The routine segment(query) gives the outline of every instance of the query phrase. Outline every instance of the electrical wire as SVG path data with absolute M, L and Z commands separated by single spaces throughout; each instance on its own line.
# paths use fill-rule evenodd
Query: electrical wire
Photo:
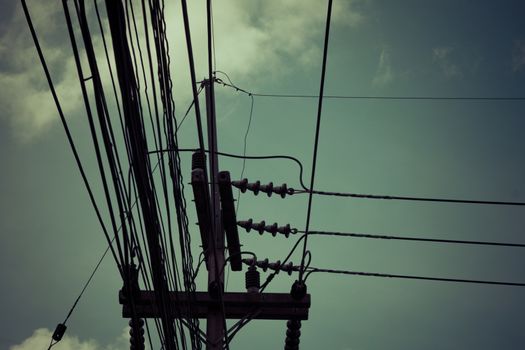
M 417 100 L 440 101 L 525 101 L 525 97 L 509 97 L 501 96 L 503 97 L 487 96 L 385 96 L 363 95 L 323 95 L 323 99 L 338 99 L 361 100 Z M 307 98 L 312 99 L 318 99 L 319 95 L 304 94 L 278 93 L 258 93 L 241 88 L 230 81 L 227 83 L 217 78 L 216 82 L 223 86 L 232 88 L 251 96 L 257 97 L 301 99 Z
M 111 240 L 106 227 L 104 223 L 93 193 L 85 172 L 66 120 L 60 103 L 44 56 L 37 36 L 34 27 L 29 11 L 27 7 L 26 0 L 22 0 L 22 6 L 29 29 L 43 69 L 54 101 L 61 121 L 66 134 L 67 139 L 79 170 L 85 187 L 88 193 L 90 200 L 107 241 L 109 243 Z M 114 249 L 110 248 L 120 274 L 122 275 L 123 273 L 121 265 Z
M 186 111 L 184 115 L 180 121 L 176 128 L 177 133 L 186 119 L 188 115 L 195 103 L 195 99 L 194 101 L 193 99 L 190 105 Z M 201 93 L 203 89 L 203 85 L 201 84 L 197 92 L 197 96 Z
M 310 192 L 308 198 L 308 206 L 307 208 L 305 236 L 301 261 L 301 268 L 299 274 L 299 282 L 303 282 L 304 266 L 307 247 L 308 233 L 311 217 L 312 201 L 313 197 L 312 192 L 314 188 L 318 149 L 323 100 L 324 89 L 326 69 L 328 54 L 329 34 L 330 30 L 332 6 L 332 0 L 329 0 L 326 19 L 326 28 L 325 32 L 324 45 L 321 76 L 319 97 L 318 104 L 317 119 L 316 124 L 313 155 L 311 177 L 310 188 L 309 186 Z
M 338 192 L 323 191 L 315 190 L 311 191 L 307 189 L 303 191 L 297 191 L 296 194 L 305 193 L 310 193 L 318 195 L 342 197 L 348 197 L 368 199 L 391 200 L 409 201 L 430 202 L 452 203 L 465 204 L 499 205 L 512 206 L 525 206 L 525 202 L 501 201 L 476 200 L 464 199 L 439 198 L 427 197 L 401 196 L 384 195 Z
M 104 252 L 99 259 L 92 272 L 81 290 L 81 291 L 71 307 L 67 315 L 62 323 L 65 325 L 71 315 L 82 297 L 84 293 L 90 284 L 93 278 L 98 270 L 100 266 L 107 254 L 110 249 L 111 245 L 108 245 L 105 250 Z M 113 243 L 114 239 L 115 238 L 110 242 Z
M 521 101 L 525 101 L 525 97 L 499 97 L 483 96 L 479 97 L 473 96 L 376 96 L 356 95 L 352 96 L 348 95 L 324 95 L 323 99 L 336 99 L 369 100 L 421 100 L 444 101 Z M 319 98 L 319 95 L 293 94 L 258 93 L 252 92 L 251 95 L 258 97 L 285 98 Z
M 425 197 L 399 196 L 366 194 L 343 192 L 336 192 L 315 190 L 311 192 L 317 195 L 343 197 L 348 197 L 370 199 L 393 200 L 413 201 L 434 202 L 442 202 L 470 204 L 502 205 L 515 206 L 525 206 L 525 202 L 497 201 L 458 199 Z M 292 161 L 299 167 L 299 181 L 303 190 L 295 190 L 293 194 L 302 194 L 310 192 L 304 183 L 303 176 L 304 168 L 301 161 L 293 156 L 285 155 L 246 156 L 223 152 L 217 152 L 218 155 L 232 158 L 257 160 L 268 159 L 284 159 Z M 198 150 L 194 148 L 182 148 L 176 150 L 183 152 L 194 152 Z M 166 152 L 169 150 L 154 150 L 149 152 L 150 154 L 162 152 Z M 210 152 L 205 149 L 206 154 Z
M 421 280 L 443 282 L 478 284 L 493 285 L 510 286 L 525 287 L 525 283 L 517 282 L 492 281 L 488 280 L 463 279 L 455 278 L 429 277 L 425 276 L 421 276 L 398 274 L 391 274 L 367 272 L 362 272 L 346 270 L 327 269 L 319 268 L 310 268 L 305 278 L 306 280 L 310 274 L 315 273 L 323 273 L 340 274 L 362 276 L 370 277 L 393 278 L 402 279 Z
M 244 175 L 245 171 L 246 159 L 247 143 L 247 139 L 250 129 L 252 121 L 253 112 L 254 104 L 254 100 L 253 96 L 250 96 L 251 100 L 250 112 L 249 117 L 248 123 L 244 137 L 243 148 L 243 160 L 241 173 L 239 178 L 242 179 Z M 238 210 L 240 203 L 240 195 L 241 191 L 239 189 L 237 195 L 236 214 Z
M 307 233 L 311 235 L 338 236 L 343 237 L 365 238 L 376 239 L 393 240 L 412 241 L 455 244 L 474 245 L 494 246 L 511 247 L 516 247 L 525 248 L 525 244 L 515 243 L 501 242 L 479 241 L 466 240 L 444 239 L 428 238 L 416 237 L 375 234 L 341 232 L 323 231 L 312 231 L 312 230 Z M 296 231 L 299 233 L 305 233 L 305 231 Z
M 196 86 L 197 84 L 196 79 L 195 68 L 192 45 L 191 37 L 191 33 L 188 13 L 186 0 L 181 0 L 181 6 L 183 17 L 183 21 L 185 30 L 185 34 L 188 56 L 188 60 L 190 68 L 191 86 L 192 86 L 193 100 L 195 103 L 195 109 L 197 128 L 198 132 L 199 144 L 200 149 L 203 150 L 204 148 L 203 130 L 202 126 L 200 109 L 197 90 Z

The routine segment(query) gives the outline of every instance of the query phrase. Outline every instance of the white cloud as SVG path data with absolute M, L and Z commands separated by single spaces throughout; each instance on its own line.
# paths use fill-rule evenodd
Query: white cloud
M 391 66 L 389 50 L 385 46 L 381 51 L 379 58 L 378 66 L 374 77 L 372 81 L 373 85 L 382 86 L 386 85 L 393 80 L 393 74 Z
M 121 335 L 110 344 L 102 346 L 96 341 L 91 339 L 85 340 L 81 340 L 75 336 L 71 336 L 66 333 L 61 341 L 56 344 L 53 348 L 53 350 L 128 350 L 130 345 L 129 340 L 129 328 L 126 328 Z M 34 331 L 32 335 L 19 344 L 11 346 L 8 350 L 25 350 L 46 349 L 49 345 L 52 333 L 49 329 L 42 328 Z
M 20 7 L 18 6 L 8 30 L 0 36 L 0 53 L 1 61 L 0 80 L 2 87 L 2 93 L 0 97 L 0 118 L 7 119 L 19 139 L 27 141 L 49 128 L 54 122 L 58 121 L 58 114 L 45 80 L 44 73 L 39 61 Z M 54 19 L 58 16 L 60 7 L 56 3 L 50 2 L 30 2 L 30 9 L 35 25 L 42 40 L 41 42 L 49 67 L 62 69 L 54 72 L 54 79 L 56 90 L 61 98 L 63 110 L 67 114 L 80 106 L 80 96 L 78 88 L 73 90 L 73 86 L 78 87 L 74 65 L 69 51 L 64 51 L 61 47 L 64 42 L 57 40 L 57 34 L 62 30 Z M 52 36 L 54 40 L 45 40 Z
M 462 77 L 463 74 L 461 70 L 458 65 L 453 62 L 452 56 L 454 51 L 452 47 L 437 47 L 432 49 L 432 58 L 435 63 L 439 66 L 443 74 L 448 78 L 457 78 Z
M 516 40 L 514 44 L 512 60 L 512 67 L 514 72 L 517 72 L 522 70 L 525 66 L 525 41 L 520 40 Z
M 281 78 L 295 69 L 306 69 L 317 66 L 321 59 L 321 50 L 325 25 L 326 3 L 316 0 L 303 0 L 248 2 L 241 0 L 222 1 L 214 9 L 215 40 L 217 68 L 229 73 L 236 83 L 256 89 L 256 80 Z M 48 88 L 20 6 L 18 6 L 6 31 L 0 34 L 0 80 L 3 90 L 0 96 L 0 117 L 9 123 L 18 138 L 27 141 L 41 134 L 60 121 Z M 61 8 L 56 2 L 38 1 L 29 1 L 29 7 L 66 116 L 77 115 L 83 108 L 77 76 Z M 187 105 L 191 95 L 186 47 L 180 6 L 180 2 L 169 2 L 166 7 L 167 33 L 170 41 L 171 67 L 175 100 L 177 104 Z M 207 75 L 207 55 L 205 2 L 189 1 L 189 8 L 195 59 L 198 80 Z M 332 25 L 341 28 L 350 28 L 360 25 L 365 18 L 360 9 L 360 4 L 366 0 L 349 0 L 334 3 Z M 92 27 L 95 49 L 102 56 L 102 45 L 97 27 Z M 138 19 L 139 35 L 142 31 L 140 5 L 134 8 Z M 106 94 L 111 98 L 109 77 L 105 76 Z M 87 3 L 88 13 L 93 14 L 92 4 Z M 106 39 L 111 42 L 109 32 L 106 27 Z M 101 59 L 99 63 L 103 67 L 105 59 Z M 101 72 L 107 72 L 107 68 L 102 67 Z M 100 6 L 103 14 L 105 6 Z

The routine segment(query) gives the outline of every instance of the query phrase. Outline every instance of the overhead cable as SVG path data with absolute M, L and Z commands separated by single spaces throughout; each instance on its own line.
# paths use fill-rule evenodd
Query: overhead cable
M 368 272 L 363 272 L 346 270 L 342 270 L 318 268 L 311 268 L 307 274 L 306 278 L 313 273 L 323 273 L 340 274 L 362 276 L 371 277 L 392 278 L 401 279 L 422 280 L 442 282 L 462 283 L 475 284 L 497 285 L 506 286 L 512 286 L 525 287 L 525 283 L 519 282 L 494 281 L 488 280 L 465 279 L 455 278 L 432 277 L 411 275 L 397 274 L 391 274 Z
M 510 96 L 388 96 L 366 95 L 331 95 L 323 95 L 323 99 L 333 99 L 366 100 L 417 100 L 440 101 L 525 101 L 525 97 L 517 96 L 514 97 Z M 277 93 L 260 93 L 247 90 L 239 87 L 231 82 L 227 83 L 218 78 L 217 81 L 220 85 L 233 88 L 237 91 L 256 97 L 280 98 L 289 99 L 318 99 L 320 95 L 310 94 Z
M 22 0 L 22 5 L 27 22 L 43 69 L 52 95 L 64 129 L 71 149 L 82 178 L 85 187 L 88 193 L 89 197 L 107 241 L 109 245 L 111 240 L 97 204 L 92 190 L 88 180 L 78 153 L 62 109 L 44 56 L 39 43 L 30 14 L 27 7 L 26 0 Z M 112 247 L 111 252 L 121 275 L 122 275 L 122 270 L 120 262 L 115 251 Z
M 367 199 L 392 200 L 410 201 L 431 202 L 458 203 L 463 204 L 473 204 L 496 205 L 519 206 L 525 206 L 525 202 L 501 201 L 478 200 L 462 199 L 441 198 L 425 197 L 403 196 L 381 195 L 340 192 L 322 191 L 316 190 L 310 191 L 307 189 L 303 191 L 297 191 L 294 193 L 312 193 L 317 195 L 360 198 Z
M 425 238 L 419 237 L 399 236 L 391 235 L 373 234 L 357 233 L 343 232 L 321 231 L 312 231 L 312 230 L 307 233 L 311 235 L 338 236 L 343 237 L 366 238 L 375 239 L 392 240 L 415 241 L 423 242 L 442 243 L 456 244 L 473 245 L 498 246 L 507 247 L 516 247 L 525 248 L 525 244 L 501 242 L 483 241 L 462 240 L 450 239 Z M 295 231 L 298 233 L 305 233 L 305 231 Z
M 332 0 L 329 0 L 326 19 L 326 28 L 325 32 L 323 56 L 322 67 L 318 105 L 317 117 L 315 133 L 314 146 L 312 165 L 310 188 L 310 192 L 308 198 L 308 202 L 306 222 L 306 234 L 303 245 L 303 252 L 301 260 L 301 268 L 299 274 L 299 282 L 303 282 L 303 271 L 307 247 L 308 233 L 310 223 L 313 194 L 312 192 L 314 187 L 316 166 L 317 162 L 317 156 L 319 139 L 322 110 L 324 88 L 328 50 L 329 36 L 331 20 Z

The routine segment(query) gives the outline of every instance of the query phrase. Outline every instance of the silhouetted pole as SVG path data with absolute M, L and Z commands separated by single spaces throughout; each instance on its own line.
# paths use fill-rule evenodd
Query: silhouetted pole
M 207 120 L 210 177 L 211 188 L 210 195 L 212 219 L 208 242 L 209 251 L 208 258 L 209 267 L 208 272 L 208 291 L 212 297 L 217 298 L 224 292 L 224 234 L 222 229 L 218 180 L 217 133 L 213 82 L 205 80 L 205 89 Z M 210 308 L 207 317 L 207 337 L 208 341 L 207 350 L 223 350 L 224 326 L 224 319 L 219 305 L 215 307 Z

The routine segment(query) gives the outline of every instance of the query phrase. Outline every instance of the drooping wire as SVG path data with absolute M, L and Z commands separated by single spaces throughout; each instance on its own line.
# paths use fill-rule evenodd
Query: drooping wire
M 247 140 L 249 132 L 251 127 L 253 115 L 254 103 L 254 99 L 253 95 L 239 88 L 233 83 L 228 74 L 223 71 L 217 70 L 216 69 L 215 73 L 219 73 L 224 75 L 228 80 L 230 84 L 228 86 L 232 87 L 239 91 L 246 93 L 251 98 L 250 110 L 247 127 L 245 132 L 243 144 L 243 160 L 241 173 L 239 177 L 241 180 L 243 177 L 245 172 L 246 160 Z M 237 213 L 240 203 L 240 195 L 241 191 L 238 190 L 236 202 L 236 211 Z M 224 82 L 216 77 L 215 80 L 224 85 Z
M 307 216 L 306 219 L 305 237 L 303 245 L 303 251 L 301 261 L 301 268 L 299 274 L 299 281 L 302 283 L 303 279 L 305 258 L 306 254 L 308 237 L 308 233 L 310 222 L 313 196 L 311 192 L 314 188 L 316 167 L 317 163 L 317 156 L 319 139 L 323 100 L 325 77 L 328 54 L 329 34 L 330 30 L 332 6 L 332 0 L 329 0 L 326 19 L 326 28 L 325 32 L 323 56 L 321 77 L 316 126 L 314 144 L 314 150 L 313 155 L 310 187 L 310 192 L 308 200 Z

